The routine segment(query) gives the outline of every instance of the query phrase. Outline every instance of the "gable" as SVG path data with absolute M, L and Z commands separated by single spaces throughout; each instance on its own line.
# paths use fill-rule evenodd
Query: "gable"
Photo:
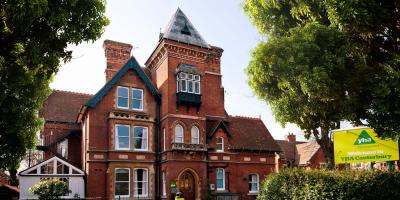
M 111 90 L 113 86 L 117 84 L 120 79 L 131 69 L 135 71 L 139 78 L 143 81 L 145 85 L 158 102 L 160 102 L 161 97 L 157 90 L 143 70 L 141 68 L 135 58 L 132 56 L 126 64 L 118 71 L 116 75 L 99 90 L 85 105 L 86 106 L 91 107 L 95 107 L 100 100 Z
M 230 137 L 231 135 L 228 128 L 227 127 L 225 123 L 221 120 L 219 121 L 213 121 L 215 122 L 208 121 L 207 124 L 207 136 L 211 138 L 217 131 L 221 129 L 226 135 L 226 136 Z
M 51 158 L 35 165 L 19 173 L 20 176 L 84 176 L 84 172 L 83 171 L 64 160 L 58 157 L 55 156 Z

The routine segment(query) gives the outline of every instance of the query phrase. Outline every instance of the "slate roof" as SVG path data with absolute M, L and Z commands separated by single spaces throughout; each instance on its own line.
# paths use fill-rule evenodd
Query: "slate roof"
M 320 148 L 320 146 L 316 141 L 312 141 L 307 143 L 297 144 L 296 146 L 298 153 L 299 159 L 296 159 L 295 165 L 307 165 L 312 158 L 317 152 Z
M 189 20 L 186 16 L 181 10 L 179 7 L 172 17 L 167 25 L 164 29 L 162 36 L 164 38 L 184 43 L 198 46 L 206 48 L 211 48 L 208 44 L 202 37 Z
M 46 121 L 67 122 L 71 123 L 75 123 L 80 109 L 93 95 L 89 94 L 78 93 L 74 92 L 57 90 L 53 90 L 53 91 L 44 103 L 43 107 L 41 111 L 41 115 Z
M 229 116 L 229 121 L 227 124 L 230 131 L 231 137 L 229 142 L 231 146 L 230 149 L 243 150 L 267 151 L 276 152 L 280 152 L 281 150 L 279 146 L 270 133 L 264 124 L 261 119 L 257 118 L 241 117 L 233 116 Z

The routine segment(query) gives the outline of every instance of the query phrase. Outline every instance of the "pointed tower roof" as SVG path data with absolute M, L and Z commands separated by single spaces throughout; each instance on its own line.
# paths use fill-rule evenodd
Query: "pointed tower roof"
M 186 16 L 181 10 L 179 7 L 172 17 L 167 25 L 164 29 L 162 37 L 168 39 L 180 42 L 198 46 L 206 48 L 211 48 L 208 44 L 201 36 Z

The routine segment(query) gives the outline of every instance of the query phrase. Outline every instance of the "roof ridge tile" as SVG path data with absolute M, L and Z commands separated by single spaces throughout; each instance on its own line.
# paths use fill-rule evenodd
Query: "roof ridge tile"
M 67 93 L 81 95 L 92 96 L 95 94 L 84 93 L 82 92 L 70 91 L 58 89 L 53 89 L 53 92 L 58 92 Z

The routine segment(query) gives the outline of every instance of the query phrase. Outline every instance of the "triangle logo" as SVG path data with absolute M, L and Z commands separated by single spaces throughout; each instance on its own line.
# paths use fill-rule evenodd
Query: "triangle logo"
M 359 145 L 374 144 L 376 143 L 371 137 L 365 130 L 363 130 L 358 137 L 354 144 L 355 145 Z

